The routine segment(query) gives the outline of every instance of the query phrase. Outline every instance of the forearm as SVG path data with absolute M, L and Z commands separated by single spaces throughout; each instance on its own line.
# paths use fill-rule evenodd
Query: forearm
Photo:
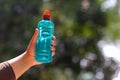
M 11 66 L 12 67 L 15 74 L 17 80 L 25 71 L 26 71 L 32 66 L 36 65 L 36 63 L 34 61 L 34 57 L 31 57 L 31 55 L 29 55 L 25 52 L 19 56 L 8 61 L 8 62 Z
M 17 80 L 25 71 L 26 71 L 32 66 L 36 65 L 37 64 L 41 64 L 37 62 L 36 62 L 34 58 L 35 52 L 34 54 L 35 50 L 35 47 L 38 34 L 38 30 L 36 29 L 34 34 L 30 42 L 26 51 L 22 54 L 21 55 L 10 60 L 8 62 L 11 66 L 15 74 Z
M 8 61 L 7 61 L 11 66 L 15 74 L 17 80 L 25 71 L 26 71 L 31 67 L 35 65 L 40 64 L 40 62 L 37 62 L 34 58 L 35 54 L 35 50 L 36 42 L 38 34 L 38 30 L 36 29 L 34 34 L 25 52 L 17 57 L 14 58 Z M 51 51 L 52 49 L 52 56 L 56 55 L 55 54 L 55 47 L 56 43 L 55 40 L 56 40 L 55 36 L 53 36 L 52 47 Z

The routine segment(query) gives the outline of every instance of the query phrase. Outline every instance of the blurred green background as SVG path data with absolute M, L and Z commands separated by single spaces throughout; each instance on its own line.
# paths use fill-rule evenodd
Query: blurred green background
M 99 47 L 98 46 L 98 42 L 101 40 L 106 40 L 114 42 L 115 41 L 119 39 L 120 35 L 120 1 L 118 0 L 0 0 L 0 62 L 7 60 L 8 60 L 19 55 L 25 51 L 28 44 L 33 34 L 35 29 L 37 26 L 38 21 L 42 19 L 42 13 L 44 9 L 48 9 L 51 10 L 51 20 L 54 22 L 55 26 L 55 35 L 57 38 L 56 54 L 54 58 L 52 63 L 48 64 L 44 64 L 37 66 L 35 66 L 30 69 L 21 76 L 18 80 L 112 80 L 113 76 L 118 69 L 118 65 L 116 61 L 112 58 L 106 59 L 103 55 Z M 112 1 L 117 3 L 113 5 L 109 2 Z M 106 3 L 108 2 L 109 4 Z

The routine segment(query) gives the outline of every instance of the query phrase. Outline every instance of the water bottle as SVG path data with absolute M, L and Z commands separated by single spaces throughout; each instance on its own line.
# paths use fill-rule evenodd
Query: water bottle
M 51 49 L 52 43 L 52 39 L 54 32 L 54 24 L 50 19 L 50 11 L 48 10 L 44 10 L 43 17 L 43 19 L 42 20 L 38 22 L 38 29 L 39 33 L 38 38 L 36 43 L 35 58 L 37 62 L 46 63 L 50 63 L 52 60 L 52 53 Z

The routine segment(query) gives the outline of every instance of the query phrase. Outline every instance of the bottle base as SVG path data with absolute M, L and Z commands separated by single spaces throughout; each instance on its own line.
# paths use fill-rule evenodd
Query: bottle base
M 44 57 L 38 57 L 40 58 L 36 57 L 35 56 L 36 61 L 42 63 L 48 63 L 52 62 L 52 58 L 48 59 L 47 59 Z

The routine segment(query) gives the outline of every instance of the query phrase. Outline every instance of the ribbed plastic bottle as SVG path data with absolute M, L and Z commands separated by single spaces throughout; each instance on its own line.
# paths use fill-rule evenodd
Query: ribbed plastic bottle
M 35 58 L 37 62 L 46 63 L 50 63 L 52 60 L 52 53 L 51 49 L 52 43 L 52 39 L 54 32 L 54 24 L 50 19 L 50 11 L 48 10 L 44 10 L 43 17 L 43 19 L 42 20 L 38 22 L 38 29 L 39 33 L 38 38 L 36 43 Z

